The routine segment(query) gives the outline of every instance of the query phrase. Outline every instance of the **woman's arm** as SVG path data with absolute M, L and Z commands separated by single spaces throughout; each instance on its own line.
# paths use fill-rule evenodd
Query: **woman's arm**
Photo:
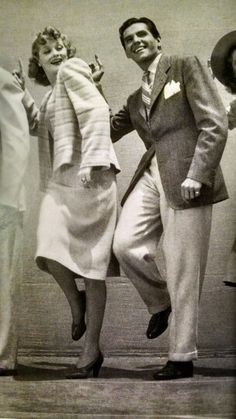
M 39 111 L 39 110 L 35 104 L 34 100 L 28 90 L 26 88 L 23 98 L 22 102 L 25 108 L 29 125 L 30 134 L 37 137 L 38 133 Z
M 81 164 L 81 168 L 99 166 L 110 167 L 110 144 L 111 146 L 110 133 L 109 108 L 104 99 L 98 91 L 92 78 L 91 70 L 85 62 L 78 58 L 74 58 L 67 61 L 61 68 L 59 76 L 59 83 L 62 82 L 65 87 L 66 91 L 75 111 L 82 140 L 81 145 L 82 159 Z
M 109 107 L 110 116 L 111 130 L 110 136 L 111 135 L 112 142 L 116 142 L 125 135 L 129 133 L 134 129 L 131 122 L 128 110 L 128 106 L 126 105 L 115 115 L 113 115 L 112 111 Z M 93 79 L 98 90 L 105 100 L 107 102 L 106 98 L 103 92 L 101 82 L 104 72 L 104 68 L 102 63 L 96 54 L 95 56 L 96 64 L 91 63 L 89 66 L 91 70 Z
M 25 87 L 25 76 L 23 66 L 21 61 L 19 58 L 18 63 L 18 69 L 15 69 L 12 73 L 13 77 L 14 75 L 15 80 L 22 91 L 23 93 L 24 91 L 22 102 L 24 106 L 26 112 L 29 125 L 30 134 L 34 136 L 37 136 L 38 128 L 38 123 L 39 111 L 35 104 L 34 100 L 29 92 Z

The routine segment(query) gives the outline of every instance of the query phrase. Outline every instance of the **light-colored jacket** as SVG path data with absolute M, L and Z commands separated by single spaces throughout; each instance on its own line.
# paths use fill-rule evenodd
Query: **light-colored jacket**
M 77 165 L 80 167 L 91 167 L 100 166 L 109 168 L 112 164 L 119 172 L 119 166 L 110 137 L 109 107 L 104 99 L 97 89 L 93 81 L 90 68 L 83 60 L 76 58 L 72 58 L 63 63 L 58 71 L 57 80 L 54 89 L 46 94 L 38 111 L 28 92 L 26 92 L 24 99 L 24 104 L 26 108 L 30 127 L 30 133 L 39 137 L 39 154 L 41 185 L 41 189 L 45 189 L 53 173 L 65 165 Z M 51 94 L 54 95 L 55 112 L 52 113 L 52 120 L 48 121 L 45 115 L 46 114 L 47 106 Z M 53 142 L 50 135 L 48 123 L 53 127 Z
M 209 204 L 223 200 L 228 196 L 219 164 L 226 143 L 228 126 L 225 110 L 208 69 L 204 67 L 196 57 L 161 56 L 156 73 L 152 93 L 149 121 L 146 121 L 141 89 L 139 89 L 129 97 L 126 106 L 111 119 L 113 141 L 117 141 L 122 136 L 135 129 L 143 141 L 148 150 L 137 170 L 125 197 L 129 194 L 150 163 L 155 152 L 165 194 L 170 206 L 175 209 L 182 209 Z M 188 202 L 183 201 L 181 194 L 181 185 L 187 176 L 202 183 L 200 196 Z
M 23 93 L 15 79 L 10 73 L 2 68 L 0 68 L 0 204 L 13 207 L 19 210 L 25 209 L 24 189 L 23 182 L 28 162 L 29 149 L 30 145 L 28 124 L 25 110 L 22 103 Z

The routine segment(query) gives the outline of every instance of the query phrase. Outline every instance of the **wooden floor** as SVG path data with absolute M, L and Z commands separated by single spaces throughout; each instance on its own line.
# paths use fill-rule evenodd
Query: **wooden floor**
M 67 418 L 140 418 L 236 418 L 236 403 L 235 399 L 236 389 L 236 360 L 234 356 L 201 358 L 195 363 L 195 376 L 190 379 L 175 380 L 167 382 L 155 382 L 152 378 L 153 371 L 165 364 L 165 359 L 152 357 L 106 357 L 99 379 L 75 380 L 69 380 L 65 378 L 65 372 L 76 362 L 75 358 L 66 358 L 42 357 L 20 357 L 19 362 L 19 374 L 15 377 L 0 377 L 0 418 Z

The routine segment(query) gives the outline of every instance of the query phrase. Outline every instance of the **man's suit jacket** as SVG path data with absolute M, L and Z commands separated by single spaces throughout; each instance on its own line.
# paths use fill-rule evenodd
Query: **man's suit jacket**
M 148 150 L 143 157 L 126 194 L 125 200 L 149 164 L 155 152 L 165 195 L 170 206 L 175 209 L 182 209 L 209 204 L 223 200 L 228 196 L 219 164 L 225 145 L 227 137 L 227 119 L 226 114 L 208 69 L 203 67 L 196 57 L 188 57 L 182 58 L 175 56 L 170 57 L 163 55 L 158 65 L 152 91 L 151 106 L 148 122 L 145 116 L 145 110 L 142 100 L 141 88 L 129 97 L 126 106 L 111 119 L 111 135 L 114 142 L 133 130 L 136 130 Z M 181 198 L 181 184 L 187 177 L 197 180 L 203 184 L 200 196 L 188 203 Z
M 30 148 L 29 137 L 29 132 L 28 123 L 24 107 L 22 103 L 23 94 L 22 90 L 12 75 L 4 69 L 0 68 L 0 204 L 13 207 L 20 210 L 25 208 L 24 200 L 23 181 L 28 162 L 29 146 Z

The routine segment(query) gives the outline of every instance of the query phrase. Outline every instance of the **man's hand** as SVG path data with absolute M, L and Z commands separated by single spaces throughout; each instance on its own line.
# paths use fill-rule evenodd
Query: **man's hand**
M 18 69 L 14 69 L 12 73 L 12 74 L 15 78 L 20 86 L 22 90 L 25 90 L 25 76 L 22 63 L 20 59 L 18 61 Z
M 92 63 L 89 64 L 89 66 L 92 72 L 92 76 L 95 83 L 98 84 L 102 78 L 102 77 L 104 73 L 104 69 L 103 65 L 99 59 L 97 55 L 95 55 L 96 64 Z
M 86 188 L 90 188 L 92 182 L 91 175 L 92 171 L 92 167 L 86 167 L 79 170 L 78 175 L 80 181 L 83 187 L 84 186 Z
M 184 182 L 181 185 L 181 193 L 183 200 L 188 201 L 197 198 L 200 194 L 201 186 L 202 188 L 202 183 L 197 181 L 190 178 L 186 178 Z

